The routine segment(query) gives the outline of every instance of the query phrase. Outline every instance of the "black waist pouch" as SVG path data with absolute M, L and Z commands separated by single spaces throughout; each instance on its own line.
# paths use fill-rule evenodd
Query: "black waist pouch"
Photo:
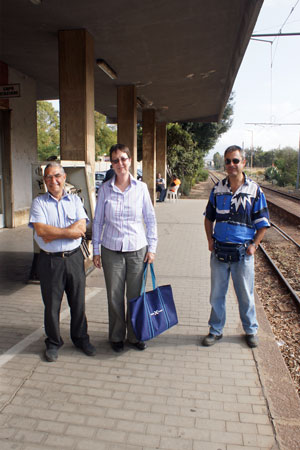
M 242 257 L 244 257 L 246 250 L 247 247 L 243 244 L 222 243 L 222 242 L 215 241 L 214 245 L 215 253 L 216 256 L 219 261 L 227 263 L 230 262 L 236 262 L 240 261 Z

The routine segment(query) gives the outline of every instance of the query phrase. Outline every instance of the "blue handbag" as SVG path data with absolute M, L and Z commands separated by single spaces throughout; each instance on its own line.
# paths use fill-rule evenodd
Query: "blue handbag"
M 153 290 L 151 291 L 145 292 L 148 268 L 148 263 L 146 263 L 143 276 L 143 281 L 141 291 L 139 296 L 130 300 L 129 304 L 131 321 L 134 332 L 138 340 L 143 341 L 149 340 L 162 333 L 178 323 L 178 319 L 173 297 L 172 289 L 170 285 L 156 287 L 156 280 L 152 262 L 150 265 Z

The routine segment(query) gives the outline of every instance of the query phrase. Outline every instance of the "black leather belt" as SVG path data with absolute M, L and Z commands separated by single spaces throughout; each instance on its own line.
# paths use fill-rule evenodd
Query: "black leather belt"
M 41 249 L 40 251 L 50 256 L 66 258 L 74 254 L 81 249 L 79 248 L 81 247 L 77 247 L 76 249 L 70 251 L 60 252 L 47 252 Z

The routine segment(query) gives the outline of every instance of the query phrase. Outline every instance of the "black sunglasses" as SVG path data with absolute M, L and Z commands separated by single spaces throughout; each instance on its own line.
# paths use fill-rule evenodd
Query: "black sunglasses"
M 226 165 L 230 165 L 232 161 L 233 164 L 239 164 L 241 160 L 237 158 L 229 159 L 228 157 L 226 160 L 225 158 L 225 163 Z

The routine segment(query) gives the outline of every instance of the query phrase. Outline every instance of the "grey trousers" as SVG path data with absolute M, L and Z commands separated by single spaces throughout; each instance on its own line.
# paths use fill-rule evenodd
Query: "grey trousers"
M 124 341 L 126 336 L 126 327 L 127 329 L 127 338 L 129 342 L 134 343 L 138 341 L 133 331 L 130 319 L 128 304 L 129 300 L 140 295 L 144 268 L 144 259 L 147 252 L 147 246 L 137 251 L 125 252 L 113 251 L 101 246 L 101 255 L 102 263 L 106 285 L 108 304 L 109 326 L 109 338 L 110 342 L 117 342 Z M 126 286 L 127 310 L 127 315 L 125 309 L 125 288 Z

